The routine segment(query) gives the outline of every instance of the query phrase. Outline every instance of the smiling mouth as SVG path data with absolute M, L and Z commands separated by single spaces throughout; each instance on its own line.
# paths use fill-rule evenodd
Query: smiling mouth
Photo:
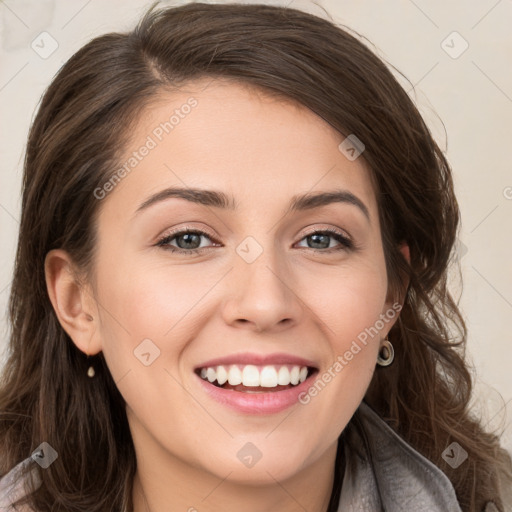
M 247 393 L 265 393 L 282 391 L 296 387 L 319 371 L 314 367 L 284 364 L 259 366 L 253 365 L 241 365 L 233 364 L 231 365 L 221 365 L 196 369 L 195 372 L 200 378 L 219 388 Z

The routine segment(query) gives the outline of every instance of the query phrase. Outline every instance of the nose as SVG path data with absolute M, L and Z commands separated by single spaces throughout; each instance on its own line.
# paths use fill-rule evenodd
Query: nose
M 299 323 L 304 310 L 304 305 L 299 290 L 295 289 L 291 273 L 284 262 L 270 249 L 265 249 L 255 260 L 249 263 L 235 253 L 235 262 L 227 286 L 227 297 L 223 304 L 222 311 L 224 320 L 228 325 L 245 328 L 260 332 L 264 331 L 275 332 L 289 328 Z

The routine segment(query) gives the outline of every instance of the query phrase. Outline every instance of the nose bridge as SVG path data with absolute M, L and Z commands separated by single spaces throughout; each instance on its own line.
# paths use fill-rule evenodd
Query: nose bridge
M 270 293 L 275 294 L 275 293 L 282 294 L 285 286 L 286 278 L 283 274 L 281 262 L 281 258 L 277 251 L 278 244 L 275 244 L 272 235 L 268 234 L 263 235 L 257 235 L 258 239 L 254 236 L 250 235 L 240 242 L 236 248 L 236 252 L 237 256 L 235 264 L 235 270 L 238 270 L 237 275 L 243 285 L 243 288 L 251 288 L 253 294 L 266 290 Z
M 271 234 L 262 235 L 248 236 L 235 248 L 236 254 L 232 276 L 233 281 L 231 287 L 230 300 L 231 306 L 227 308 L 228 321 L 244 320 L 256 324 L 260 329 L 267 328 L 286 319 L 296 320 L 301 312 L 300 301 L 293 287 L 289 273 L 284 270 L 286 266 L 277 250 L 279 244 L 275 244 Z

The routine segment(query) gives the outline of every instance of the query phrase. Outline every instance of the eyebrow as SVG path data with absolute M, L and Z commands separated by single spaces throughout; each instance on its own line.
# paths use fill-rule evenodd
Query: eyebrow
M 234 198 L 220 191 L 194 188 L 181 188 L 171 187 L 156 193 L 144 201 L 136 210 L 135 215 L 155 204 L 170 198 L 180 198 L 194 203 L 216 208 L 233 211 L 237 209 L 237 204 Z M 359 198 L 349 191 L 341 189 L 330 191 L 309 193 L 293 196 L 291 200 L 285 215 L 292 212 L 312 209 L 336 203 L 343 203 L 352 205 L 358 208 L 364 214 L 368 221 L 370 221 L 370 216 L 368 208 Z

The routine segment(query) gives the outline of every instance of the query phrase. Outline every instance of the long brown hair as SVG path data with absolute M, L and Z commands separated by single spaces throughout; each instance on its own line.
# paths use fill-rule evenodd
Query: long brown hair
M 94 271 L 95 233 L 99 204 L 92 191 L 103 185 L 119 166 L 120 151 L 126 147 L 131 126 L 158 92 L 200 77 L 225 77 L 255 86 L 279 97 L 292 99 L 314 111 L 343 135 L 355 134 L 365 144 L 364 156 L 375 183 L 389 283 L 389 297 L 404 299 L 403 309 L 389 336 L 395 348 L 396 360 L 391 367 L 376 371 L 365 400 L 414 447 L 441 468 L 452 481 L 463 511 L 479 511 L 485 499 L 496 499 L 498 476 L 512 479 L 510 460 L 500 447 L 498 437 L 485 431 L 467 408 L 472 391 L 471 376 L 463 359 L 467 328 L 447 285 L 447 271 L 453 256 L 460 216 L 449 165 L 410 98 L 383 62 L 349 31 L 327 20 L 294 9 L 262 5 L 192 3 L 176 8 L 150 9 L 133 32 L 104 34 L 85 45 L 61 68 L 44 95 L 29 134 L 24 170 L 21 223 L 9 308 L 11 328 L 7 361 L 0 384 L 0 475 L 4 474 L 46 440 L 60 455 L 42 474 L 42 485 L 28 498 L 35 511 L 118 511 L 131 506 L 131 487 L 137 464 L 123 401 L 101 353 L 95 356 L 96 378 L 87 379 L 88 358 L 75 346 L 60 325 L 48 297 L 43 265 L 47 252 L 57 247 L 66 250 L 87 279 Z M 468 462 L 453 470 L 441 457 L 450 442 L 458 442 L 468 453 Z M 410 246 L 410 266 L 397 249 L 402 240 Z M 404 278 L 410 279 L 405 295 Z

